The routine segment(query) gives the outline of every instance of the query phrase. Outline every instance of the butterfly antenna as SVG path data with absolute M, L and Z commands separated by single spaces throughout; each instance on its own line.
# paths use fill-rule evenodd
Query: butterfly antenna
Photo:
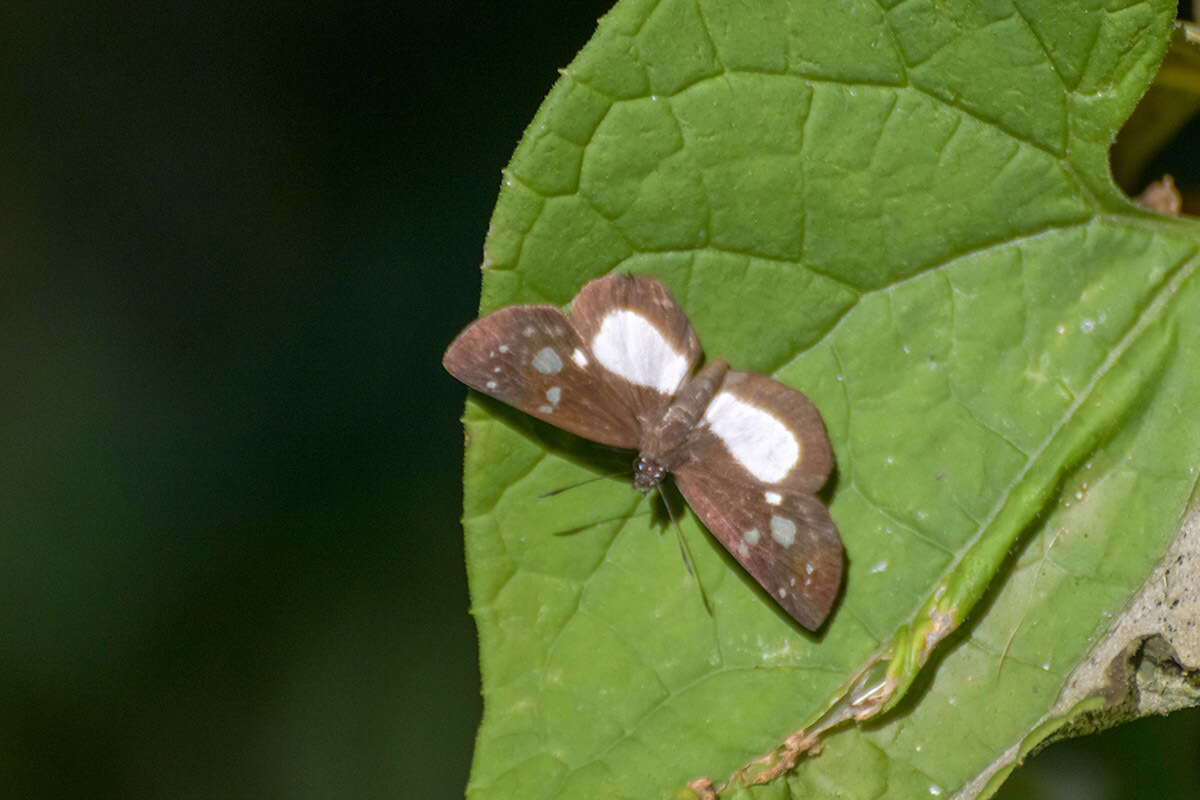
M 619 521 L 627 521 L 631 519 L 649 514 L 650 510 L 634 513 L 640 504 L 639 503 L 629 512 L 598 520 L 596 520 L 565 530 L 556 532 L 554 535 L 559 536 L 575 534 L 592 527 L 610 522 Z
M 689 574 L 694 578 L 700 594 L 702 602 L 707 612 L 712 616 L 712 609 L 701 581 L 693 566 L 693 560 L 678 521 L 667 497 L 660 488 L 658 492 L 676 532 L 677 539 L 685 566 Z
M 615 478 L 624 475 L 626 470 L 616 472 L 592 477 L 579 482 L 552 490 L 539 495 L 539 499 L 551 497 L 581 486 L 601 480 Z

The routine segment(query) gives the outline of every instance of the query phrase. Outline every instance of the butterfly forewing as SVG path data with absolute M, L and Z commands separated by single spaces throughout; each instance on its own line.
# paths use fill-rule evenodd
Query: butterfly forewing
M 826 482 L 833 463 L 832 449 L 819 412 L 802 393 L 768 377 L 749 372 L 729 371 L 686 443 L 690 461 L 699 462 L 725 479 L 780 491 L 791 491 L 812 494 Z
M 700 344 L 686 316 L 661 282 L 645 277 L 613 274 L 588 282 L 571 304 L 571 322 L 596 359 L 597 364 L 610 376 L 609 381 L 644 425 L 656 423 L 685 379 L 690 375 L 701 355 Z
M 639 427 L 631 409 L 594 367 L 593 355 L 563 313 L 553 306 L 511 306 L 485 316 L 466 328 L 448 348 L 442 363 L 451 374 L 469 386 L 565 430 L 603 444 L 632 449 L 639 445 Z
M 676 484 L 690 506 L 709 530 L 760 585 L 786 612 L 807 629 L 816 630 L 825 620 L 836 597 L 841 581 L 843 554 L 838 532 L 827 510 L 814 495 L 787 490 L 773 491 L 731 482 L 696 461 L 675 472 Z

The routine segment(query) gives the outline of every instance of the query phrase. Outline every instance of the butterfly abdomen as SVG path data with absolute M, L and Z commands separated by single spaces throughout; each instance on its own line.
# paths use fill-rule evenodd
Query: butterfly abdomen
M 697 425 L 728 371 L 728 364 L 721 358 L 708 364 L 682 386 L 671 403 L 658 419 L 644 425 L 640 454 L 650 460 L 659 463 L 668 471 L 672 471 L 687 455 L 680 452 L 685 446 L 689 436 Z

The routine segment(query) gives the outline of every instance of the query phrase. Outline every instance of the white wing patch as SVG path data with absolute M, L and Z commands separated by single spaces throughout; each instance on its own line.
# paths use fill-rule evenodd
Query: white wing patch
M 531 362 L 533 367 L 539 372 L 543 374 L 555 374 L 561 371 L 563 367 L 563 361 L 556 351 L 549 347 L 544 347 L 535 354 Z
M 774 484 L 784 479 L 800 460 L 800 443 L 788 427 L 772 414 L 740 399 L 728 391 L 720 391 L 706 409 L 703 419 L 733 457 L 754 477 L 768 484 Z
M 689 364 L 685 355 L 677 351 L 655 326 L 641 314 L 627 309 L 617 309 L 607 314 L 591 344 L 592 353 L 605 368 L 634 384 L 652 388 L 666 395 L 673 395 L 688 373 Z
M 789 547 L 794 543 L 796 535 L 797 527 L 795 523 L 786 518 L 778 516 L 772 516 L 770 523 L 772 538 L 781 545 L 785 547 Z

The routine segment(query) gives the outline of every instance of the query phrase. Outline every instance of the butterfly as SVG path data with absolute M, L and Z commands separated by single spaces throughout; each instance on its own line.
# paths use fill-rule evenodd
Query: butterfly
M 696 370 L 703 351 L 689 320 L 663 284 L 649 277 L 612 274 L 587 282 L 571 303 L 569 316 L 553 305 L 520 305 L 503 308 L 476 320 L 453 341 L 443 359 L 445 369 L 466 385 L 573 434 L 609 446 L 637 451 L 632 485 L 645 493 L 658 487 L 668 473 L 698 518 L 753 578 L 798 624 L 815 631 L 827 617 L 842 580 L 843 550 L 835 523 L 815 493 L 825 484 L 833 464 L 832 448 L 819 412 L 803 393 L 765 376 L 731 369 L 724 359 L 715 359 Z

